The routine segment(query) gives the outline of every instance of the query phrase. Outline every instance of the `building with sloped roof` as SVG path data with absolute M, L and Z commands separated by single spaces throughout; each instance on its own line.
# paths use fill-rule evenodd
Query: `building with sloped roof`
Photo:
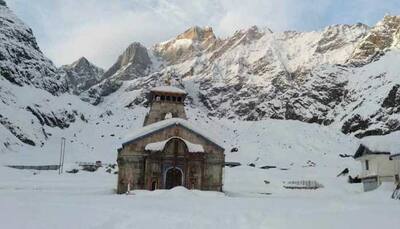
M 119 169 L 117 193 L 123 193 L 133 189 L 145 189 L 149 190 L 162 189 L 168 189 L 178 186 L 183 186 L 189 189 L 209 190 L 216 191 L 222 191 L 223 180 L 224 150 L 219 140 L 212 134 L 210 130 L 206 130 L 200 125 L 195 125 L 188 120 L 184 108 L 184 101 L 187 95 L 185 91 L 181 89 L 169 86 L 152 88 L 149 94 L 150 110 L 146 116 L 142 128 L 131 132 L 124 140 L 120 149 L 118 149 L 118 156 L 117 160 Z
M 380 150 L 377 148 L 372 148 L 372 146 L 366 146 L 365 143 L 360 145 L 353 157 L 361 163 L 361 172 L 360 177 L 362 181 L 364 191 L 370 191 L 375 189 L 380 186 L 381 182 L 393 182 L 395 179 L 395 163 L 391 157 L 391 153 L 386 151 Z
M 390 161 L 391 159 L 394 163 L 395 175 L 395 181 L 399 186 L 400 184 L 400 153 L 396 153 L 398 154 L 394 154 L 390 156 Z

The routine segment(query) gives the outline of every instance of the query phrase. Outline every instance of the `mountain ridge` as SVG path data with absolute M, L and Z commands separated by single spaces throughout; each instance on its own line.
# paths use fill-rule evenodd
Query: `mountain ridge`
M 27 85 L 32 85 L 35 87 L 44 89 L 53 94 L 59 94 L 68 91 L 68 86 L 65 80 L 57 73 L 57 69 L 51 61 L 44 56 L 39 47 L 33 34 L 32 30 L 23 23 L 6 5 L 4 1 L 0 6 L 0 74 L 9 81 L 20 86 Z
M 210 116 L 222 118 L 237 118 L 247 120 L 259 120 L 267 118 L 282 119 L 291 119 L 328 125 L 341 122 L 343 132 L 355 134 L 360 137 L 379 132 L 346 127 L 360 120 L 353 117 L 343 123 L 335 110 L 347 103 L 348 91 L 355 91 L 342 76 L 378 60 L 389 50 L 390 44 L 374 52 L 363 52 L 364 43 L 372 36 L 387 27 L 394 28 L 399 26 L 396 16 L 386 17 L 373 28 L 359 22 L 353 25 L 335 25 L 329 26 L 320 31 L 304 32 L 287 31 L 275 33 L 268 29 L 260 29 L 255 26 L 235 32 L 232 36 L 222 39 L 216 37 L 210 27 L 192 27 L 171 39 L 146 49 L 153 63 L 159 63 L 149 67 L 150 71 L 139 78 L 135 77 L 134 82 L 120 81 L 121 85 L 125 82 L 131 85 L 126 91 L 144 89 L 173 80 L 184 86 L 186 84 L 196 84 L 196 90 L 189 93 L 193 101 L 200 101 L 199 105 L 203 107 Z M 378 134 L 388 133 L 400 128 L 395 124 L 388 132 L 384 131 Z M 209 39 L 199 39 L 201 33 L 208 33 Z M 389 36 L 381 36 L 383 40 L 394 34 L 393 30 Z M 138 106 L 139 100 L 132 98 Z M 144 96 L 143 91 L 139 96 Z
M 73 94 L 78 95 L 87 90 L 91 87 L 101 82 L 102 76 L 104 74 L 104 70 L 96 66 L 84 57 L 81 57 L 76 61 L 69 65 L 64 65 L 59 68 L 59 73 L 66 79 L 70 89 Z
M 0 131 L 6 135 L 1 151 L 11 150 L 14 145 L 25 144 L 40 146 L 46 143 L 56 129 L 64 130 L 76 122 L 101 124 L 115 113 L 131 116 L 137 112 L 141 113 L 147 106 L 146 95 L 151 87 L 173 83 L 188 92 L 187 107 L 210 119 L 235 119 L 253 121 L 268 119 L 295 120 L 329 126 L 349 135 L 361 138 L 370 135 L 383 135 L 400 130 L 400 81 L 396 63 L 400 58 L 398 42 L 398 33 L 400 21 L 398 16 L 386 17 L 375 26 L 369 27 L 363 24 L 329 26 L 320 31 L 302 32 L 289 31 L 283 32 L 273 32 L 267 28 L 250 27 L 238 31 L 226 38 L 217 38 L 210 27 L 192 27 L 171 39 L 148 48 L 137 42 L 132 42 L 107 71 L 99 68 L 83 57 L 71 64 L 57 68 L 41 52 L 31 30 L 6 7 L 1 5 L 0 28 L 0 70 Z M 120 121 L 119 126 L 128 126 L 129 118 Z

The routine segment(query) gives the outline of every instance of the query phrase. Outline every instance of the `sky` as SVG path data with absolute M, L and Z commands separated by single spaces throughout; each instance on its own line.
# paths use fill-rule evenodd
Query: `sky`
M 83 55 L 96 65 L 108 69 L 129 44 L 136 41 L 140 42 L 149 47 L 158 42 L 164 41 L 174 37 L 192 26 L 211 26 L 218 37 L 227 37 L 239 29 L 244 29 L 254 25 L 266 27 L 278 32 L 288 30 L 307 31 L 320 30 L 327 26 L 335 24 L 352 24 L 361 22 L 371 26 L 383 18 L 384 14 L 400 15 L 400 0 L 394 0 L 246 0 L 111 0 L 6 0 L 9 7 L 32 29 L 43 52 L 48 57 L 58 66 L 71 63 Z

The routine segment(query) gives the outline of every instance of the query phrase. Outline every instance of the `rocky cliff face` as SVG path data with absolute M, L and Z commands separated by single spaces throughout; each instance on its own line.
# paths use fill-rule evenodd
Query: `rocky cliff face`
M 126 107 L 136 110 L 146 106 L 145 92 L 151 87 L 172 82 L 188 91 L 188 106 L 197 107 L 210 117 L 248 120 L 277 119 L 288 119 L 333 126 L 345 133 L 360 137 L 389 133 L 400 129 L 400 71 L 396 68 L 400 57 L 398 42 L 400 17 L 387 17 L 371 28 L 363 24 L 330 26 L 321 31 L 305 32 L 291 31 L 276 33 L 268 29 L 253 27 L 241 30 L 224 39 L 217 38 L 211 28 L 193 27 L 172 39 L 149 48 L 134 42 L 124 51 L 111 68 L 104 72 L 83 58 L 58 70 L 40 51 L 30 30 L 7 8 L 0 2 L 0 71 L 0 131 L 10 136 L 4 146 L 9 147 L 13 137 L 15 141 L 37 146 L 43 144 L 55 129 L 65 129 L 75 122 L 87 122 L 86 116 L 99 123 L 100 118 L 95 117 L 93 110 L 109 109 L 111 103 L 113 111 L 107 111 L 107 114 L 126 112 Z M 79 100 L 79 98 L 98 106 L 94 107 Z M 80 96 L 69 95 L 68 91 Z
M 208 52 L 215 48 L 219 40 L 215 36 L 211 27 L 207 27 L 203 28 L 197 26 L 190 28 L 175 38 L 168 41 L 157 44 L 152 48 L 156 56 L 159 56 L 166 61 L 170 63 L 177 63 L 182 62 L 195 56 L 203 53 Z
M 350 63 L 361 64 L 365 64 L 370 62 L 382 55 L 387 51 L 393 48 L 399 48 L 400 30 L 400 16 L 385 16 L 384 19 L 371 29 L 362 41 L 360 42 L 349 60 Z
M 67 91 L 68 87 L 64 79 L 61 78 L 57 73 L 57 69 L 50 60 L 45 57 L 40 50 L 33 35 L 32 30 L 16 17 L 14 13 L 7 7 L 4 1 L 0 1 L 0 75 L 9 81 L 20 86 L 25 85 L 29 85 L 46 90 L 53 94 L 58 94 Z
M 26 144 L 32 146 L 36 146 L 41 147 L 52 134 L 55 129 L 65 129 L 85 115 L 79 110 L 86 110 L 79 105 L 86 104 L 82 102 L 75 96 L 67 95 L 68 89 L 68 83 L 51 61 L 44 56 L 40 50 L 33 35 L 32 30 L 16 17 L 6 5 L 4 1 L 0 1 L 0 152 L 13 150 L 15 146 Z
M 400 24 L 397 17 L 386 17 L 372 28 L 363 24 L 330 26 L 321 31 L 300 33 L 291 31 L 276 34 L 270 30 L 253 27 L 238 31 L 232 36 L 225 39 L 217 39 L 210 28 L 193 27 L 172 39 L 153 46 L 148 52 L 154 63 L 162 63 L 157 65 L 152 64 L 149 71 L 127 83 L 126 91 L 142 91 L 137 98 L 132 98 L 132 104 L 141 105 L 144 101 L 140 99 L 145 88 L 173 81 L 188 89 L 192 104 L 203 107 L 210 116 L 249 120 L 259 120 L 267 118 L 282 119 L 291 119 L 327 125 L 338 125 L 344 133 L 352 133 L 359 137 L 375 134 L 385 134 L 398 129 L 395 107 L 389 109 L 382 105 L 382 100 L 391 101 L 398 81 L 396 77 L 391 81 L 384 76 L 395 74 L 395 69 L 391 72 L 380 67 L 398 57 L 394 54 L 382 60 L 378 60 L 386 53 L 397 48 L 397 28 Z M 366 94 L 369 89 L 358 81 L 364 82 L 368 77 L 369 86 L 380 85 L 380 95 Z M 378 72 L 367 66 L 375 66 Z M 373 44 L 371 49 L 367 44 Z M 357 76 L 362 74 L 365 78 Z M 368 103 L 373 100 L 373 105 Z M 123 68 L 118 70 L 124 72 Z M 387 102 L 385 104 L 396 104 Z
M 70 65 L 65 65 L 60 68 L 60 74 L 66 79 L 70 89 L 73 94 L 78 95 L 87 90 L 91 87 L 100 82 L 104 73 L 104 70 L 96 66 L 88 61 L 85 57 L 81 57 L 81 58 Z
M 152 63 L 149 57 L 146 47 L 145 47 L 139 43 L 135 42 L 130 45 L 118 59 L 114 65 L 104 73 L 104 78 L 111 78 L 121 80 L 129 80 L 146 75 Z
M 152 62 L 149 56 L 148 49 L 141 44 L 136 42 L 128 46 L 124 53 L 119 56 L 117 60 L 101 77 L 102 81 L 85 91 L 82 95 L 82 99 L 92 104 L 96 105 L 103 101 L 103 97 L 108 95 L 114 92 L 119 89 L 123 81 L 132 80 L 147 75 L 151 72 L 152 67 Z

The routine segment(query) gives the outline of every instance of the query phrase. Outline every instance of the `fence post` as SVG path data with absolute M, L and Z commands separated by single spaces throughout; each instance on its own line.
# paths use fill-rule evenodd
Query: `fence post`
M 65 156 L 65 148 L 66 140 L 63 136 L 61 139 L 60 157 L 59 166 L 59 174 L 61 174 L 63 172 L 63 168 Z

